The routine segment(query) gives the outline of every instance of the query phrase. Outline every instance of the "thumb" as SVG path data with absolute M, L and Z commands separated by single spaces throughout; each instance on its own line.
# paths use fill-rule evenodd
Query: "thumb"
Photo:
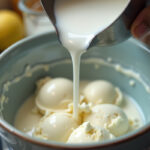
M 150 6 L 146 8 L 145 8 L 139 15 L 134 22 L 131 29 L 131 32 L 134 37 L 144 42 L 145 42 L 145 43 L 150 45 Z

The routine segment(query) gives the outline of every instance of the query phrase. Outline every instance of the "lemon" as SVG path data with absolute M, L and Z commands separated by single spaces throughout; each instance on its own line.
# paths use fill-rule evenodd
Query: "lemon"
M 21 18 L 16 12 L 8 10 L 0 10 L 0 51 L 2 51 L 7 48 L 12 44 L 23 38 L 25 35 L 25 31 L 23 23 Z

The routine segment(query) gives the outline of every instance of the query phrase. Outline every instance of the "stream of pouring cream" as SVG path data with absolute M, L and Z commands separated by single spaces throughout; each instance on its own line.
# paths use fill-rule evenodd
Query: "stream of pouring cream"
M 74 83 L 73 92 L 73 100 L 74 106 L 73 115 L 75 119 L 78 119 L 78 112 L 79 96 L 79 92 L 80 70 L 80 60 L 82 55 L 87 49 L 90 43 L 95 36 L 99 33 L 103 31 L 109 26 L 120 16 L 127 6 L 129 4 L 130 0 L 56 0 L 54 8 L 55 12 L 56 22 L 56 26 L 58 30 L 60 39 L 62 44 L 69 52 L 71 56 L 73 65 L 73 85 Z

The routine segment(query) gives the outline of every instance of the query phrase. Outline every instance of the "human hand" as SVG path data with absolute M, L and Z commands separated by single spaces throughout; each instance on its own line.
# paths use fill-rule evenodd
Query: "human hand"
M 131 32 L 134 37 L 149 45 L 150 45 L 150 6 L 146 8 L 141 12 L 132 25 Z

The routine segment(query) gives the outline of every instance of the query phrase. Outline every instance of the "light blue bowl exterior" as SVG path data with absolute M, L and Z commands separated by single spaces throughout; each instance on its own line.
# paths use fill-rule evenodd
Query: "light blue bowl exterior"
M 4 94 L 9 98 L 8 102 L 4 104 L 3 115 L 4 119 L 1 118 L 0 121 L 1 130 L 0 134 L 9 145 L 16 150 L 45 150 L 57 148 L 73 149 L 89 148 L 93 149 L 110 150 L 125 150 L 134 149 L 139 150 L 146 147 L 150 145 L 149 141 L 150 137 L 150 94 L 148 94 L 142 85 L 136 80 L 136 86 L 134 87 L 129 86 L 129 80 L 132 79 L 121 74 L 110 68 L 102 67 L 96 71 L 93 64 L 88 64 L 81 63 L 81 79 L 105 79 L 110 81 L 114 84 L 120 87 L 123 92 L 132 96 L 136 100 L 138 104 L 141 108 L 144 114 L 145 118 L 145 125 L 141 128 L 134 132 L 121 137 L 116 139 L 112 141 L 107 141 L 101 144 L 98 143 L 93 145 L 88 144 L 75 146 L 71 145 L 66 145 L 62 143 L 43 141 L 34 138 L 34 139 L 17 130 L 12 126 L 13 124 L 14 117 L 18 109 L 27 97 L 34 91 L 35 87 L 35 83 L 38 79 L 47 75 L 54 77 L 62 76 L 67 77 L 72 79 L 72 64 L 68 64 L 66 65 L 62 64 L 52 68 L 47 73 L 42 69 L 34 73 L 32 77 L 24 78 L 19 82 L 10 86 L 9 90 Z M 60 45 L 55 34 L 56 33 L 48 33 L 37 36 L 28 38 L 21 41 L 9 48 L 1 54 L 0 59 L 0 93 L 2 93 L 3 86 L 5 82 L 13 80 L 15 76 L 21 75 L 24 71 L 25 67 L 28 65 L 34 66 L 38 64 L 45 64 L 68 58 L 70 59 L 68 52 Z M 90 57 L 107 59 L 108 57 L 112 58 L 114 62 L 118 62 L 124 66 L 135 70 L 139 72 L 142 76 L 145 81 L 150 85 L 150 55 L 147 49 L 132 39 L 131 39 L 123 43 L 110 47 L 96 47 L 84 54 L 82 60 Z

